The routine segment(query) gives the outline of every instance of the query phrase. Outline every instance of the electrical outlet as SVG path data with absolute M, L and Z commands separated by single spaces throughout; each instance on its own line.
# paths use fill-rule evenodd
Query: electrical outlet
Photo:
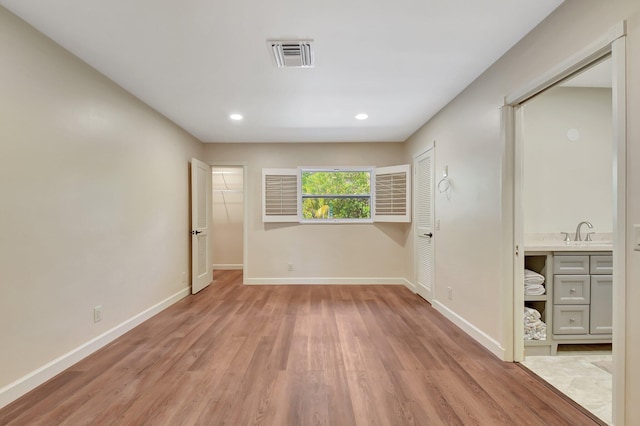
M 102 319 L 102 306 L 100 305 L 97 306 L 93 308 L 94 323 L 100 322 Z
M 186 272 L 182 272 L 181 276 L 181 280 L 182 284 L 186 284 L 187 283 Z
M 294 269 L 294 267 L 292 263 L 288 263 L 288 271 L 293 271 Z
M 448 286 L 450 287 L 447 287 L 447 295 L 449 300 L 452 300 L 453 298 L 453 291 L 452 287 Z

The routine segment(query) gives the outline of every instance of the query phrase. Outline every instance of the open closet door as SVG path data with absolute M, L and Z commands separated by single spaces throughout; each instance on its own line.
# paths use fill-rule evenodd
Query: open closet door
M 212 183 L 211 170 L 209 165 L 196 159 L 191 159 L 191 218 L 192 228 L 191 232 L 192 246 L 192 294 L 195 294 L 207 286 L 212 282 L 212 271 L 210 259 L 210 243 L 209 232 L 211 212 L 211 187 Z

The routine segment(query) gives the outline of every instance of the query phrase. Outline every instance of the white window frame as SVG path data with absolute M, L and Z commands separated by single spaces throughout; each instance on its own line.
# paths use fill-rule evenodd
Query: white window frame
M 308 167 L 302 166 L 298 168 L 298 206 L 299 222 L 303 224 L 308 224 L 331 223 L 335 224 L 346 223 L 373 223 L 374 210 L 375 176 L 375 167 L 316 167 L 318 166 Z M 301 181 L 303 172 L 369 172 L 370 189 L 369 196 L 370 214 L 370 218 L 360 219 L 333 218 L 323 219 L 308 219 L 303 217 L 302 204 L 303 200 L 302 185 Z M 355 195 L 363 195 L 361 194 L 352 194 Z M 330 194 L 327 198 L 331 198 Z

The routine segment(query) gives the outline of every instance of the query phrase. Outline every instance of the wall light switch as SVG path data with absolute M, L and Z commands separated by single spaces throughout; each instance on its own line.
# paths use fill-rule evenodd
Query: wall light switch
M 438 218 L 435 222 L 435 228 L 436 230 L 440 230 L 440 221 Z
M 640 225 L 636 224 L 635 226 L 634 224 L 634 250 L 636 251 L 640 251 Z

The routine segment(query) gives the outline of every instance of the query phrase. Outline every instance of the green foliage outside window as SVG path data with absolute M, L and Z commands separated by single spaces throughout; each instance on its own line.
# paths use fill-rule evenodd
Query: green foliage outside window
M 367 171 L 303 171 L 301 176 L 302 190 L 302 213 L 304 219 L 371 219 L 371 173 Z

